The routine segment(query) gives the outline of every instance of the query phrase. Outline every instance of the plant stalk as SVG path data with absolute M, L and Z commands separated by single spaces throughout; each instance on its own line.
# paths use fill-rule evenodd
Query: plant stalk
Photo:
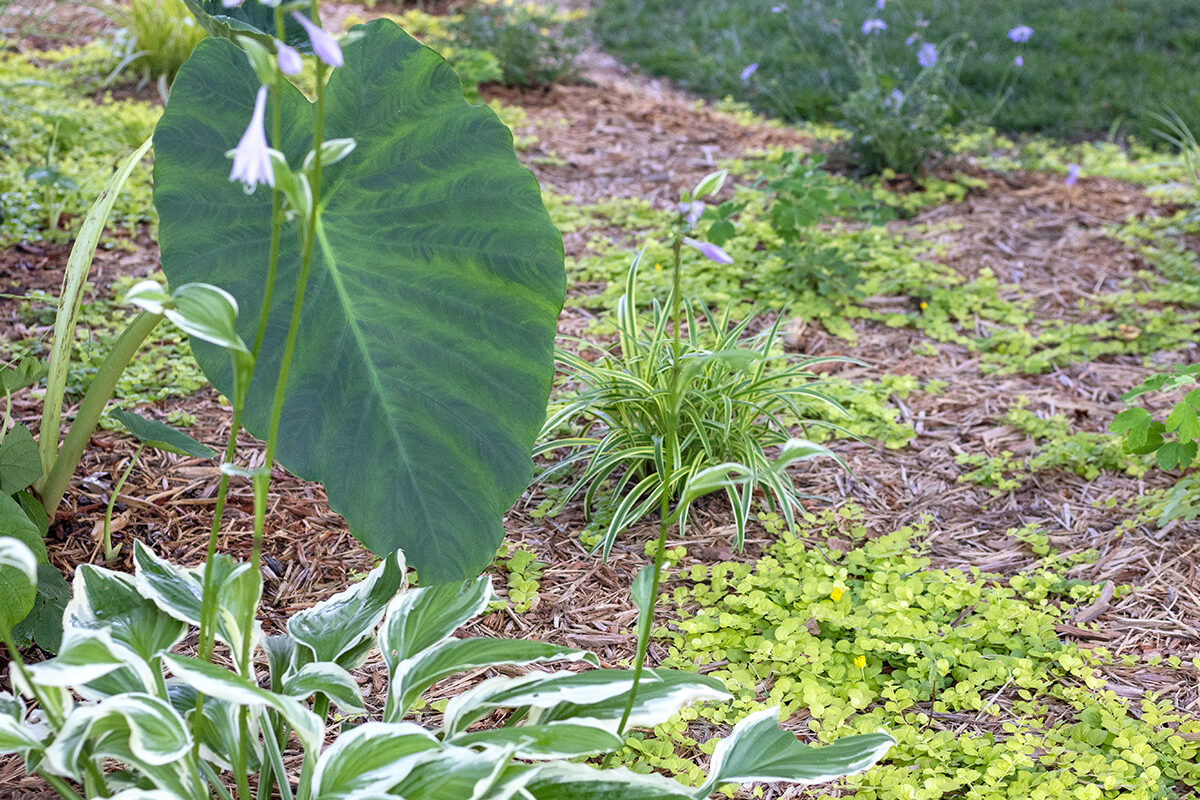
M 116 341 L 100 366 L 85 395 L 75 419 L 51 468 L 41 489 L 42 504 L 48 516 L 52 519 L 87 444 L 121 375 L 141 345 L 161 320 L 163 316 L 143 311 L 132 320 Z M 56 431 L 43 429 L 42 437 L 56 436 Z

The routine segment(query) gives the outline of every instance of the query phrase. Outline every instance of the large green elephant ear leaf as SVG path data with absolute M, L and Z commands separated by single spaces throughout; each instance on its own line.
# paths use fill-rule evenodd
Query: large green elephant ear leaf
M 543 419 L 553 374 L 553 339 L 566 288 L 561 237 L 548 219 L 535 178 L 515 159 L 510 133 L 488 108 L 467 105 L 453 70 L 388 20 L 357 27 L 359 36 L 344 46 L 345 66 L 333 72 L 326 91 L 325 138 L 354 137 L 358 147 L 324 174 L 323 244 L 315 254 L 283 412 L 277 457 L 293 473 L 325 484 L 331 505 L 366 546 L 380 555 L 401 547 L 426 584 L 475 575 L 490 561 L 502 537 L 501 516 L 526 487 L 532 473 L 531 448 Z M 179 73 L 155 136 L 155 193 L 163 267 L 172 286 L 201 280 L 232 292 L 239 304 L 239 334 L 253 342 L 269 263 L 271 196 L 265 189 L 249 196 L 229 178 L 227 151 L 235 147 L 250 118 L 258 83 L 243 55 L 226 40 L 204 41 Z M 288 222 L 283 231 L 278 279 L 246 412 L 247 429 L 263 437 L 297 281 L 299 250 L 296 225 Z M 313 109 L 300 92 L 289 87 L 284 95 L 281 151 L 297 166 L 311 147 Z M 196 358 L 218 389 L 231 393 L 229 355 L 193 339 Z
M 238 5 L 227 9 L 220 0 L 183 0 L 201 27 L 211 36 L 227 38 L 241 34 L 255 39 L 274 50 L 274 8 L 266 6 L 256 0 L 244 0 Z M 303 26 L 287 15 L 284 22 L 284 39 L 289 45 L 307 53 L 311 53 L 311 45 Z

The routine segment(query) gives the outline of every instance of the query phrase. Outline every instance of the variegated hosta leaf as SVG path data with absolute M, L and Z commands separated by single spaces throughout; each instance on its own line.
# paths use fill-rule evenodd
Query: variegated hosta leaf
M 179 795 L 162 789 L 152 789 L 130 788 L 119 792 L 108 799 L 111 800 L 180 800 Z
M 593 669 L 582 673 L 561 672 L 531 673 L 513 678 L 492 678 L 450 700 L 443 716 L 446 735 L 461 733 L 480 717 L 497 708 L 530 708 L 530 722 L 581 722 L 615 730 L 621 714 L 609 725 L 612 708 L 624 709 L 624 699 L 634 685 L 634 674 L 627 669 Z M 664 691 L 664 681 L 654 669 L 647 669 L 642 676 L 634 711 L 646 708 L 647 703 L 663 704 L 675 700 L 674 711 L 698 699 L 723 699 L 729 697 L 723 688 L 718 692 L 703 675 L 696 675 L 690 683 L 672 678 L 672 691 Z M 560 709 L 580 709 L 587 712 L 576 715 L 569 712 L 549 713 Z
M 374 632 L 389 604 L 404 585 L 406 578 L 406 568 L 402 553 L 398 551 L 384 559 L 364 580 L 308 609 L 296 613 L 287 622 L 288 631 L 295 640 L 309 650 L 314 661 L 334 662 L 345 668 L 355 668 L 364 654 L 360 645 L 365 641 L 374 642 Z
M 193 735 L 199 743 L 200 757 L 221 769 L 233 770 L 231 758 L 238 750 L 240 740 L 239 723 L 240 707 L 210 696 L 206 697 L 201 709 L 201 718 L 194 717 L 198 693 L 195 688 L 176 679 L 167 680 L 168 697 L 173 708 L 187 719 L 191 715 L 189 722 Z M 256 715 L 251 714 L 248 723 L 249 741 L 247 770 L 256 771 L 263 762 L 262 755 L 261 726 Z
M 157 684 L 155 674 L 148 662 L 131 648 L 115 640 L 108 629 L 92 630 L 74 628 L 66 630 L 58 656 L 28 667 L 32 680 L 39 686 L 72 687 L 86 698 L 95 700 L 126 692 L 155 693 Z
M 624 744 L 622 738 L 608 731 L 593 726 L 564 723 L 546 725 L 531 725 L 490 729 L 460 734 L 449 740 L 450 744 L 467 747 L 484 746 L 503 748 L 513 748 L 513 757 L 531 760 L 559 759 L 604 754 L 616 751 Z
M 367 795 L 373 793 L 384 794 L 408 775 L 415 765 L 427 758 L 441 746 L 438 740 L 425 729 L 410 723 L 368 722 L 341 735 L 336 742 L 321 754 L 313 777 L 314 796 L 322 800 L 336 800 Z
M 152 601 L 165 613 L 176 619 L 194 626 L 200 625 L 205 566 L 179 567 L 157 556 L 139 542 L 135 542 L 136 585 L 139 592 Z M 256 619 L 250 632 L 243 631 L 242 627 L 252 607 L 256 610 L 261 594 L 262 581 L 260 575 L 253 572 L 248 564 L 240 564 L 224 554 L 218 554 L 213 561 L 213 589 L 218 601 L 218 616 L 215 637 L 229 646 L 233 652 L 241 652 L 245 636 L 253 636 L 256 641 L 262 636 Z
M 165 701 L 151 695 L 130 693 L 106 699 L 95 705 L 77 706 L 66 719 L 62 728 L 46 752 L 45 765 L 52 773 L 80 780 L 84 777 L 86 760 L 110 756 L 155 774 L 159 772 L 155 768 L 190 759 L 192 740 L 183 718 Z
M 627 726 L 634 728 L 651 728 L 667 721 L 680 709 L 692 703 L 704 701 L 722 701 L 730 699 L 730 695 L 718 679 L 689 672 L 664 669 L 646 670 L 643 673 Z M 543 723 L 563 721 L 595 725 L 611 732 L 616 732 L 624 712 L 627 696 L 620 694 L 594 701 L 569 699 L 554 707 L 535 711 L 530 715 L 530 722 Z M 631 671 L 605 670 L 621 675 L 633 676 Z M 581 673 L 574 680 L 596 672 Z
M 296 642 L 287 634 L 264 637 L 261 643 L 267 657 L 268 667 L 272 688 L 278 690 L 283 684 L 287 677 L 294 673 L 294 665 L 296 650 Z
M 292 727 L 306 749 L 310 751 L 319 748 L 324 732 L 324 722 L 293 698 L 273 693 L 241 677 L 208 662 L 172 655 L 164 655 L 163 662 L 177 678 L 189 684 L 200 693 L 236 705 L 255 707 L 268 706 L 279 712 Z
M 881 733 L 845 737 L 825 746 L 815 747 L 800 742 L 793 734 L 780 728 L 778 724 L 778 708 L 768 708 L 748 716 L 736 725 L 728 738 L 721 741 L 714 750 L 708 780 L 695 796 L 703 799 L 722 783 L 774 782 L 783 781 L 808 785 L 825 782 L 865 770 L 880 760 L 896 741 L 891 736 Z
M 394 787 L 393 793 L 409 800 L 445 800 L 449 798 L 456 800 L 506 800 L 516 795 L 533 774 L 531 766 L 511 763 L 511 750 L 489 749 L 479 752 L 470 749 L 447 746 L 416 766 L 405 779 Z
M 453 674 L 502 664 L 523 665 L 551 661 L 586 661 L 594 666 L 599 666 L 598 658 L 590 652 L 531 640 L 486 638 L 446 639 L 408 659 L 395 663 L 386 655 L 390 675 L 384 719 L 396 722 L 404 716 L 423 692 L 439 680 Z
M 143 597 L 137 590 L 131 576 L 85 563 L 77 568 L 73 582 L 73 596 L 64 613 L 64 627 L 88 630 L 108 629 L 115 641 L 129 647 L 146 661 L 179 643 L 188 630 L 186 624 L 165 614 L 151 601 Z
M 36 697 L 42 707 L 44 713 L 48 712 L 60 718 L 64 716 L 69 708 L 73 705 L 74 699 L 70 691 L 64 687 L 39 684 Z M 7 674 L 17 696 L 31 699 L 35 697 L 33 690 L 26 678 L 28 674 L 28 669 L 21 671 L 14 669 L 11 664 Z
M 284 682 L 282 693 L 303 701 L 318 691 L 331 699 L 345 713 L 364 713 L 366 709 L 356 681 L 351 674 L 334 662 L 317 662 L 306 664 Z
M 450 637 L 456 629 L 479 614 L 495 597 L 489 577 L 479 577 L 460 584 L 450 583 L 412 590 L 396 597 L 389 606 L 380 634 L 380 648 L 391 673 L 397 664 Z
M 689 788 L 677 782 L 655 774 L 639 775 L 625 768 L 605 769 L 594 769 L 585 765 L 561 762 L 552 762 L 538 767 L 536 773 L 524 788 L 526 793 L 537 800 L 668 800 L 692 797 Z
M 43 742 L 49 733 L 48 727 L 43 724 L 32 724 L 26 721 L 26 712 L 24 702 L 7 692 L 0 692 L 0 754 L 18 754 L 28 761 L 33 754 L 38 753 L 43 749 Z

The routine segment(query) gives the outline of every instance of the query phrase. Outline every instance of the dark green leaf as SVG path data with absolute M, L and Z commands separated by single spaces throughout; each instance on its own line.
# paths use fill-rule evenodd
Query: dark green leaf
M 58 569 L 48 564 L 38 564 L 38 589 L 33 608 L 21 623 L 14 627 L 13 634 L 18 644 L 36 643 L 41 649 L 51 653 L 57 652 L 61 645 L 63 615 L 71 594 L 71 589 Z
M 331 503 L 368 547 L 379 554 L 402 548 L 425 582 L 436 583 L 476 575 L 490 560 L 503 535 L 499 517 L 526 487 L 532 472 L 530 450 L 543 420 L 553 372 L 552 345 L 565 288 L 561 240 L 544 209 L 536 181 L 514 158 L 510 134 L 490 110 L 465 104 L 458 79 L 441 58 L 384 19 L 354 29 L 362 35 L 344 47 L 345 66 L 332 72 L 326 96 L 326 138 L 355 137 L 356 150 L 326 172 L 321 223 L 324 241 L 315 256 L 283 413 L 278 459 L 292 472 L 325 483 Z M 240 303 L 239 332 L 250 341 L 256 328 L 268 261 L 271 196 L 265 190 L 249 196 L 228 180 L 230 164 L 224 153 L 236 145 L 249 119 L 259 83 L 245 59 L 226 41 L 202 42 L 173 84 L 171 99 L 155 134 L 155 187 L 164 269 L 173 285 L 204 280 L 228 289 Z M 264 435 L 300 261 L 294 223 L 289 223 L 282 239 L 278 286 L 246 413 L 247 429 Z M 312 146 L 311 105 L 290 85 L 284 93 L 282 150 L 297 165 Z M 219 390 L 230 393 L 228 357 L 194 340 L 197 359 Z
M 220 0 L 184 0 L 185 4 L 203 29 L 211 36 L 228 39 L 235 33 L 249 36 L 274 50 L 275 26 L 273 9 L 254 0 L 244 0 L 240 5 L 226 9 Z M 285 15 L 285 42 L 304 53 L 312 53 L 311 44 L 306 33 L 299 23 Z
M 0 394 L 12 394 L 22 389 L 33 385 L 39 381 L 46 375 L 48 367 L 42 360 L 32 357 L 24 357 L 14 367 L 0 370 Z
M 0 446 L 0 495 L 12 495 L 23 490 L 42 477 L 42 464 L 37 444 L 29 430 L 22 425 L 17 425 L 4 436 Z
M 144 444 L 166 452 L 202 458 L 211 458 L 216 455 L 216 451 L 196 440 L 192 437 L 160 421 L 148 419 L 122 409 L 115 409 L 107 415 L 120 423 Z
M 0 494 L 0 536 L 8 536 L 19 540 L 34 553 L 35 558 L 41 563 L 47 563 L 47 551 L 42 535 L 35 522 L 31 520 L 17 500 L 12 497 Z

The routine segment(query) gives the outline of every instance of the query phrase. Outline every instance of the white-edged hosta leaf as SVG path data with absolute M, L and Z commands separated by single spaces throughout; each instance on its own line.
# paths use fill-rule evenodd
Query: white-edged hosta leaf
M 152 601 L 166 614 L 194 626 L 199 626 L 202 601 L 205 566 L 179 567 L 159 557 L 139 542 L 135 541 L 134 558 L 136 568 L 135 583 L 139 592 Z M 258 636 L 258 622 L 249 634 L 241 630 L 247 615 L 246 604 L 252 602 L 256 605 L 261 595 L 261 576 L 253 572 L 248 564 L 240 564 L 224 554 L 217 554 L 213 561 L 213 585 L 218 604 L 216 638 L 226 644 L 235 652 L 241 652 L 244 635 Z
M 177 678 L 189 684 L 202 694 L 236 705 L 255 707 L 267 706 L 279 712 L 292 727 L 306 749 L 312 750 L 320 746 L 324 731 L 323 721 L 293 698 L 273 693 L 242 677 L 208 662 L 172 655 L 164 655 L 163 663 Z
M 482 746 L 513 748 L 513 757 L 531 760 L 555 759 L 604 754 L 616 751 L 622 747 L 623 739 L 613 733 L 593 726 L 564 723 L 546 725 L 533 725 L 496 728 L 458 734 L 449 740 L 450 744 L 467 747 Z
M 722 783 L 777 782 L 782 781 L 806 785 L 825 782 L 865 770 L 880 760 L 896 741 L 884 732 L 846 737 L 824 746 L 808 746 L 778 725 L 778 708 L 768 708 L 750 715 L 736 724 L 729 737 L 717 744 L 712 757 L 709 778 L 695 796 L 702 799 Z
M 409 723 L 368 722 L 343 734 L 320 755 L 313 777 L 314 796 L 323 800 L 339 800 L 343 798 L 357 798 L 372 792 L 383 794 L 408 775 L 414 766 L 440 747 L 438 740 L 422 727 Z
M 283 634 L 264 637 L 261 643 L 267 656 L 268 668 L 272 687 L 276 689 L 280 688 L 287 677 L 294 673 L 294 667 L 296 651 L 296 642 L 290 635 Z
M 490 749 L 479 751 L 447 745 L 417 765 L 403 781 L 394 787 L 393 794 L 409 800 L 477 800 L 485 797 L 489 800 L 506 800 L 518 793 L 532 773 L 530 766 L 512 763 L 510 750 Z
M 170 791 L 159 789 L 152 789 L 131 788 L 125 789 L 110 797 L 109 800 L 180 800 L 178 795 Z
M 17 753 L 28 761 L 30 755 L 43 750 L 43 740 L 49 735 L 49 728 L 44 724 L 34 724 L 26 721 L 26 711 L 24 701 L 7 692 L 0 692 L 0 754 Z
M 591 652 L 530 640 L 479 637 L 461 640 L 447 639 L 394 666 L 389 661 L 390 675 L 384 719 L 397 720 L 403 717 L 423 692 L 439 680 L 456 673 L 503 664 L 522 665 L 552 661 L 584 661 L 599 667 L 598 659 Z
M 187 632 L 186 624 L 162 612 L 155 603 L 145 598 L 137 591 L 132 576 L 84 563 L 76 569 L 73 584 L 73 595 L 64 615 L 64 627 L 91 630 L 108 629 L 114 640 L 129 647 L 146 661 L 178 644 Z
M 0 535 L 0 631 L 7 635 L 15 625 L 25 618 L 32 609 L 36 595 L 37 577 L 37 560 L 31 549 L 16 538 Z M 6 498 L 15 505 L 11 498 Z
M 130 756 L 140 765 L 163 766 L 190 756 L 192 740 L 184 719 L 165 701 L 147 694 L 128 693 L 109 698 L 95 705 L 77 706 L 66 719 L 61 730 L 46 752 L 45 762 L 50 772 L 80 780 L 84 773 L 84 759 L 103 755 Z
M 442 584 L 411 590 L 395 598 L 389 606 L 380 633 L 380 647 L 390 672 L 401 661 L 408 659 L 452 635 L 456 629 L 480 613 L 495 597 L 489 577 L 484 576 L 461 583 Z
M 345 656 L 362 651 L 359 646 L 364 640 L 373 641 L 374 632 L 389 604 L 404 585 L 406 578 L 406 568 L 402 553 L 398 552 L 388 556 L 360 582 L 307 609 L 294 614 L 287 622 L 288 631 L 296 642 L 308 648 L 314 661 L 334 662 L 346 668 L 353 668 L 359 665 Z
M 233 770 L 232 755 L 237 752 L 241 738 L 239 731 L 240 707 L 210 696 L 206 697 L 201 709 L 202 718 L 197 719 L 194 714 L 198 693 L 195 688 L 177 679 L 168 679 L 167 684 L 168 696 L 173 707 L 186 718 L 191 714 L 189 721 L 193 735 L 199 743 L 200 757 L 224 770 Z M 247 770 L 258 770 L 262 762 L 262 742 L 258 732 L 262 729 L 253 713 L 248 721 L 250 731 Z
M 342 711 L 350 713 L 363 713 L 366 709 L 356 681 L 350 673 L 335 663 L 331 662 L 313 662 L 303 666 L 284 682 L 281 693 L 303 701 L 318 691 L 330 698 Z
M 615 698 L 623 698 L 632 688 L 632 672 L 625 670 L 591 670 L 581 673 L 561 671 L 545 673 L 535 672 L 515 677 L 498 677 L 485 680 L 477 686 L 451 699 L 444 710 L 444 727 L 447 735 L 454 735 L 466 730 L 470 724 L 493 709 L 507 707 L 514 708 L 527 706 L 537 710 L 549 709 L 569 703 L 581 705 L 598 703 Z M 643 684 L 657 683 L 659 679 L 648 669 L 643 676 Z
M 538 767 L 535 774 L 524 786 L 526 793 L 537 800 L 666 800 L 692 797 L 689 788 L 677 782 L 655 774 L 641 775 L 624 768 L 606 769 L 595 769 L 585 765 L 565 762 L 551 762 Z
M 29 666 L 28 670 L 35 683 L 40 686 L 72 687 L 86 698 L 97 699 L 124 692 L 154 692 L 156 685 L 155 675 L 149 664 L 133 649 L 115 640 L 109 630 L 70 629 L 66 633 L 59 653 L 56 657 Z M 115 679 L 99 686 L 88 686 L 113 675 Z
M 719 679 L 690 672 L 664 669 L 648 669 L 643 672 L 627 727 L 650 728 L 668 721 L 680 709 L 694 702 L 727 700 L 731 697 Z M 563 721 L 594 725 L 613 732 L 617 730 L 624 711 L 627 696 L 623 693 L 594 701 L 569 699 L 554 707 L 531 715 L 530 722 L 545 723 Z M 629 676 L 628 683 L 632 684 L 632 672 L 624 670 L 605 670 L 578 674 L 583 677 L 600 671 Z

